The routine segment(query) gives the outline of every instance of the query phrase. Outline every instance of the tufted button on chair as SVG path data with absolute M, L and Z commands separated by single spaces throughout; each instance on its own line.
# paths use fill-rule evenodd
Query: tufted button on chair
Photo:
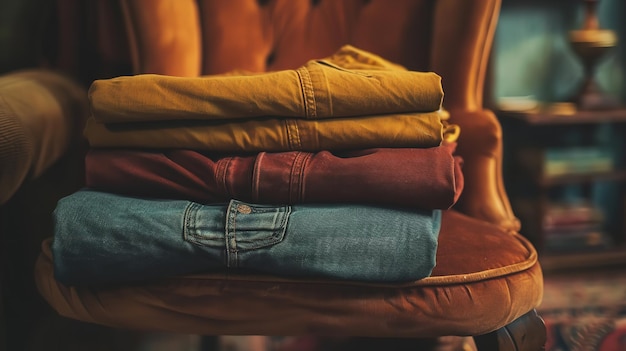
M 545 339 L 545 328 L 534 310 L 542 299 L 542 275 L 535 248 L 518 233 L 519 223 L 512 212 L 502 183 L 501 170 L 502 147 L 500 127 L 493 113 L 483 108 L 483 89 L 486 68 L 499 11 L 500 0 L 463 1 L 448 0 L 122 0 L 122 6 L 135 72 L 191 77 L 221 73 L 237 69 L 258 72 L 296 68 L 310 59 L 328 56 L 345 44 L 351 44 L 417 71 L 434 71 L 443 77 L 444 106 L 450 113 L 450 121 L 462 128 L 457 151 L 464 160 L 465 189 L 455 208 L 443 212 L 436 266 L 431 276 L 415 282 L 400 284 L 370 284 L 341 281 L 279 278 L 270 275 L 240 274 L 229 272 L 183 276 L 140 283 L 110 286 L 70 287 L 55 281 L 49 242 L 45 242 L 36 267 L 36 280 L 41 294 L 61 315 L 88 322 L 121 328 L 216 335 L 328 335 L 397 338 L 436 338 L 446 336 L 472 337 L 479 350 L 541 350 Z

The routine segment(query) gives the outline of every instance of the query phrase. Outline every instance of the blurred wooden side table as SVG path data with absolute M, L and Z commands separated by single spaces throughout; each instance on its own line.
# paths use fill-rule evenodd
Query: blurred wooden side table
M 626 108 L 594 111 L 568 111 L 562 114 L 552 109 L 537 109 L 530 111 L 496 111 L 502 125 L 504 137 L 504 180 L 515 214 L 520 218 L 522 225 L 521 232 L 531 240 L 539 250 L 543 268 L 547 271 L 617 265 L 626 266 Z M 608 193 L 609 200 L 600 202 L 599 207 L 604 207 L 602 214 L 606 220 L 601 225 L 597 232 L 573 225 L 562 230 L 555 235 L 547 217 L 552 214 L 553 204 L 563 200 L 564 192 L 573 188 L 580 199 L 597 202 L 598 191 Z M 574 235 L 586 244 L 579 247 L 567 247 L 563 244 L 564 249 L 554 249 L 562 238 L 563 243 L 574 240 Z M 550 157 L 569 154 L 569 159 L 556 161 Z M 598 155 L 594 154 L 597 150 L 602 150 Z

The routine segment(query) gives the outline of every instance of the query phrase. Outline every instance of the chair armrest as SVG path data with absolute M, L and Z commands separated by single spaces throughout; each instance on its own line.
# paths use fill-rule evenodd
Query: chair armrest
M 38 177 L 67 151 L 70 144 L 80 138 L 84 121 L 88 113 L 88 105 L 86 89 L 66 77 L 51 71 L 40 69 L 17 71 L 0 76 L 0 204 L 5 203 L 20 187 L 25 179 Z
M 488 110 L 469 111 L 465 110 L 450 110 L 451 122 L 457 124 L 461 127 L 461 134 L 458 144 L 457 152 L 464 160 L 463 172 L 465 180 L 464 191 L 455 208 L 473 217 L 479 218 L 515 231 L 520 230 L 520 223 L 513 213 L 504 186 L 502 174 L 502 133 L 500 124 L 492 111 Z
M 125 22 L 132 58 L 134 73 L 154 73 L 178 76 L 185 76 L 194 77 L 200 75 L 202 62 L 202 47 L 198 5 L 196 0 L 121 0 L 121 4 Z

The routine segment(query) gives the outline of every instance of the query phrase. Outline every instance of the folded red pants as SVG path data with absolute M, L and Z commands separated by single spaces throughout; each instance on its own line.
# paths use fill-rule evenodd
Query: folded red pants
M 184 199 L 202 203 L 224 202 L 233 199 L 262 204 L 332 203 L 354 203 L 409 207 L 427 209 L 447 209 L 456 202 L 463 188 L 463 178 L 461 170 L 461 158 L 453 155 L 455 143 L 429 148 L 382 148 L 340 152 L 323 151 L 314 153 L 294 151 L 235 156 L 231 155 L 224 156 L 183 149 L 171 149 L 160 151 L 151 151 L 120 149 L 91 149 L 86 158 L 86 185 L 94 189 L 127 195 L 158 198 Z

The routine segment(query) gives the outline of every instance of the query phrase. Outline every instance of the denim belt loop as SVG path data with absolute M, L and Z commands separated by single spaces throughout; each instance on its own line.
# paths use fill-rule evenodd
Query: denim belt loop
M 238 208 L 246 205 L 237 204 L 237 201 L 231 201 L 228 207 L 226 216 L 227 220 L 225 228 L 226 265 L 229 268 L 235 268 L 238 266 L 237 261 L 236 218 L 238 213 Z

